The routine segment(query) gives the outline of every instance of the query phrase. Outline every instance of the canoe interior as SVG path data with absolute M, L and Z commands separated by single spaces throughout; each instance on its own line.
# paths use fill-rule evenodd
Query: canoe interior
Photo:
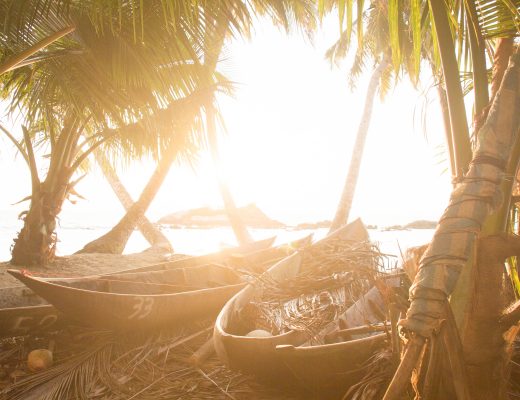
M 227 333 L 240 336 L 244 336 L 249 332 L 257 328 L 255 325 L 251 325 L 252 321 L 244 317 L 247 312 L 254 297 L 261 298 L 262 294 L 261 288 L 250 286 L 239 293 L 241 295 L 236 297 L 232 303 L 232 312 L 223 319 L 223 323 Z M 302 265 L 302 257 L 300 253 L 295 253 L 271 268 L 268 272 L 275 280 L 279 280 L 298 275 Z
M 365 325 L 371 325 L 383 322 L 374 309 L 385 308 L 384 301 L 378 289 L 374 287 L 363 296 L 344 312 L 338 319 L 322 330 L 318 339 L 320 343 L 316 345 L 316 340 L 309 341 L 299 346 L 277 346 L 279 361 L 289 369 L 292 378 L 298 386 L 315 395 L 336 398 L 362 379 L 367 372 L 367 361 L 377 352 L 387 347 L 390 340 L 389 331 L 368 333 L 353 335 L 347 340 L 337 337 L 330 343 L 323 344 L 325 335 L 333 335 L 339 329 L 353 328 Z M 400 283 L 399 276 L 385 280 L 388 286 L 397 287 Z
M 198 256 L 187 256 L 183 258 L 138 268 L 131 270 L 121 271 L 125 273 L 133 271 L 136 272 L 145 272 L 157 270 L 165 270 L 181 268 L 186 268 L 208 264 L 217 263 L 225 263 L 233 257 L 239 257 L 246 258 L 248 254 L 259 254 L 263 252 L 269 252 L 270 250 L 277 249 L 271 247 L 277 237 L 272 237 L 247 244 L 243 246 L 231 248 L 227 248 L 217 252 Z
M 249 285 L 231 299 L 224 307 L 217 318 L 214 331 L 214 342 L 216 351 L 220 359 L 232 369 L 240 370 L 244 372 L 254 374 L 261 379 L 269 382 L 278 384 L 286 382 L 291 377 L 291 373 L 281 359 L 276 349 L 278 345 L 289 345 L 298 346 L 306 342 L 309 338 L 309 333 L 292 331 L 269 337 L 250 337 L 246 334 L 256 328 L 244 317 L 254 297 L 261 296 L 261 288 Z M 270 268 L 266 273 L 275 281 L 280 281 L 297 276 L 301 272 L 302 262 L 302 254 L 298 252 L 285 258 Z M 368 233 L 360 220 L 358 220 L 335 232 L 330 238 L 359 242 L 368 240 Z M 326 241 L 327 237 L 318 242 Z
M 47 279 L 49 283 L 61 286 L 103 293 L 142 295 L 156 295 L 178 293 L 237 284 L 241 283 L 240 277 L 232 270 L 223 266 L 209 264 L 201 266 L 168 270 L 115 274 L 107 276 L 97 276 L 81 278 L 57 279 Z

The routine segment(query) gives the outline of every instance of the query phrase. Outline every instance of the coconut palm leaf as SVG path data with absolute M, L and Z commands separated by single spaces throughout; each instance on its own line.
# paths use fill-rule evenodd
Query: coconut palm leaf
M 518 36 L 520 19 L 520 1 L 516 0 L 504 0 L 500 1 L 482 0 L 476 0 L 476 8 L 478 16 L 478 22 L 483 34 L 486 38 Z
M 120 126 L 137 121 L 177 99 L 185 96 L 194 91 L 196 87 L 206 86 L 214 80 L 197 59 L 189 59 L 189 53 L 200 52 L 200 43 L 195 43 L 189 52 L 182 43 L 189 40 L 185 33 L 173 37 L 165 35 L 163 30 L 158 29 L 152 37 L 157 46 L 148 46 L 131 41 L 132 32 L 113 34 L 108 28 L 102 36 L 88 20 L 76 18 L 76 31 L 73 36 L 52 45 L 54 49 L 58 48 L 62 53 L 62 57 L 42 60 L 39 64 L 19 68 L 4 78 L 3 94 L 11 96 L 10 111 L 21 108 L 26 110 L 25 119 L 27 123 L 35 122 L 46 131 L 59 131 L 64 122 L 64 115 L 75 115 L 83 120 L 86 131 L 92 134 L 109 127 Z M 50 135 L 51 145 L 55 145 L 56 135 Z M 181 44 L 174 47 L 175 39 L 180 36 Z

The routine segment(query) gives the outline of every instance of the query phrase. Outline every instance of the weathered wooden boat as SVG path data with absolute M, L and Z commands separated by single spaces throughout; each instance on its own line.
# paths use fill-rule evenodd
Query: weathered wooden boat
M 270 266 L 281 259 L 291 254 L 295 251 L 310 245 L 312 238 L 312 233 L 302 238 L 286 243 L 275 246 L 271 246 L 274 243 L 275 237 L 270 238 L 250 243 L 242 246 L 224 249 L 218 252 L 197 256 L 188 256 L 178 259 L 138 268 L 119 272 L 142 272 L 173 269 L 178 268 L 185 268 L 212 263 L 226 265 L 235 268 L 252 268 L 265 270 L 266 266 Z
M 0 338 L 25 335 L 31 332 L 35 333 L 39 333 L 58 328 L 60 324 L 65 321 L 64 317 L 59 311 L 29 289 L 23 286 L 14 286 L 0 289 Z
M 299 346 L 290 345 L 278 345 L 276 348 L 278 361 L 287 368 L 297 385 L 314 394 L 320 394 L 322 398 L 329 396 L 336 397 L 344 393 L 353 385 L 359 382 L 367 373 L 370 368 L 367 362 L 376 352 L 388 347 L 391 340 L 390 335 L 390 328 L 373 309 L 384 309 L 385 305 L 381 294 L 375 286 L 354 304 L 338 319 L 325 328 L 320 334 L 321 340 L 326 343 L 315 345 L 311 340 Z M 385 280 L 388 286 L 399 286 L 401 278 L 396 277 Z
M 120 280 L 118 285 L 111 284 L 118 292 L 118 299 L 122 295 L 127 295 L 126 300 L 137 288 L 141 282 L 147 293 L 161 287 L 156 285 L 162 278 L 171 280 L 180 274 L 165 272 L 161 275 L 160 271 L 179 270 L 196 267 L 201 271 L 208 269 L 220 269 L 221 274 L 229 276 L 228 272 L 218 266 L 211 267 L 211 263 L 220 263 L 238 268 L 244 265 L 255 265 L 259 267 L 272 263 L 298 248 L 309 244 L 312 236 L 308 236 L 290 243 L 273 247 L 274 237 L 251 243 L 244 246 L 226 249 L 219 252 L 198 256 L 188 257 L 134 269 L 90 277 L 69 279 L 40 279 L 40 281 L 59 286 L 82 288 L 87 289 L 94 293 L 102 286 L 108 287 L 106 282 L 113 280 Z M 63 307 L 56 308 L 41 297 L 37 296 L 34 292 L 27 287 L 20 286 L 11 288 L 0 289 L 0 337 L 6 337 L 26 334 L 30 332 L 39 332 L 59 328 L 59 323 L 66 320 L 64 313 L 60 311 Z M 107 328 L 124 328 L 125 324 L 117 322 L 109 325 L 92 317 L 92 325 Z M 152 300 L 143 300 L 135 300 L 134 308 L 142 307 L 146 311 Z M 23 273 L 12 272 L 15 277 L 23 277 Z M 212 290 L 207 299 L 209 301 L 216 290 Z M 86 296 L 82 291 L 77 290 L 77 295 Z M 227 290 L 220 288 L 220 292 L 224 296 Z M 139 325 L 148 325 L 146 321 L 139 321 Z M 80 315 L 75 308 L 71 306 L 75 315 Z M 227 289 L 232 294 L 242 286 L 237 289 Z M 75 304 L 82 301 L 78 299 L 71 302 Z M 200 296 L 206 296 L 205 292 L 201 292 Z M 25 274 L 26 278 L 30 280 L 30 275 Z M 194 276 L 197 270 L 191 271 Z M 35 282 L 39 287 L 44 285 Z M 75 293 L 69 296 L 76 297 Z M 100 289 L 102 293 L 107 291 Z M 103 307 L 109 307 L 108 303 Z
M 238 275 L 229 268 L 211 264 L 177 269 L 93 276 L 78 278 L 46 278 L 34 276 L 25 271 L 7 270 L 12 275 L 67 316 L 88 325 L 116 330 L 144 329 L 184 322 L 216 314 L 230 297 L 245 286 Z
M 278 335 L 261 337 L 247 336 L 251 328 L 244 325 L 241 317 L 252 300 L 261 289 L 252 285 L 248 285 L 228 301 L 217 317 L 215 325 L 213 338 L 216 351 L 220 359 L 233 369 L 256 375 L 260 378 L 269 382 L 286 384 L 290 381 L 294 383 L 297 376 L 292 371 L 297 364 L 300 369 L 313 368 L 306 363 L 302 364 L 302 358 L 308 358 L 309 363 L 315 362 L 318 370 L 318 358 L 321 364 L 327 363 L 330 354 L 332 365 L 343 364 L 344 359 L 350 357 L 341 355 L 340 345 L 332 344 L 326 348 L 308 348 L 303 353 L 297 348 L 311 339 L 309 332 L 292 330 Z M 302 256 L 300 252 L 296 252 L 273 266 L 266 272 L 274 281 L 281 281 L 287 278 L 294 277 L 300 273 L 302 264 Z M 352 223 L 330 235 L 321 241 L 339 238 L 346 241 L 360 242 L 368 240 L 368 233 L 360 220 L 356 220 Z M 385 339 L 382 335 L 375 339 L 370 339 L 365 352 L 359 352 L 359 359 L 366 359 L 365 355 Z M 321 382 L 322 375 L 318 375 Z M 357 348 L 354 344 L 352 349 Z
M 272 246 L 277 237 L 272 237 L 245 244 L 241 246 L 226 248 L 217 252 L 196 256 L 187 256 L 173 260 L 155 264 L 130 270 L 127 272 L 141 272 L 172 269 L 177 268 L 187 268 L 193 266 L 197 266 L 214 263 L 222 263 L 226 264 L 233 258 L 246 258 L 250 255 L 262 254 L 264 259 L 268 258 L 269 254 L 277 249 L 284 248 L 284 244 L 273 248 Z M 306 238 L 295 241 L 301 246 L 311 240 Z

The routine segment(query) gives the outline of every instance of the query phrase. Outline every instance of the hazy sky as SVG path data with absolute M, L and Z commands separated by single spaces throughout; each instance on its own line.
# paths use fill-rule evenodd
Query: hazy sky
M 352 93 L 347 84 L 347 65 L 333 69 L 323 56 L 326 48 L 334 42 L 337 34 L 337 23 L 335 19 L 315 37 L 314 46 L 299 34 L 285 35 L 264 22 L 251 40 L 230 43 L 226 59 L 220 67 L 232 80 L 239 83 L 235 98 L 222 100 L 221 107 L 229 132 L 222 142 L 223 164 L 238 205 L 254 202 L 271 217 L 290 224 L 332 218 L 340 195 L 364 101 L 368 75 L 360 81 L 356 90 Z M 361 216 L 367 223 L 385 226 L 420 219 L 437 219 L 446 206 L 450 190 L 449 175 L 442 148 L 444 135 L 434 89 L 429 90 L 427 97 L 421 92 L 431 84 L 426 79 L 420 92 L 404 81 L 381 102 L 376 99 L 352 216 Z M 213 170 L 207 154 L 203 153 L 195 171 L 178 165 L 173 167 L 163 188 L 147 214 L 154 220 L 167 213 L 200 206 L 221 206 Z M 65 225 L 85 221 L 98 225 L 114 224 L 124 213 L 99 171 L 94 171 L 78 187 L 78 191 L 88 199 L 75 205 L 66 204 L 60 219 Z M 0 160 L 1 176 L 0 207 L 4 221 L 14 219 L 24 206 L 10 206 L 30 193 L 30 181 L 28 171 L 7 140 L 3 137 L 0 142 Z M 141 163 L 120 174 L 133 195 L 137 196 L 153 169 L 152 163 Z M 425 137 L 420 119 L 424 102 L 430 103 L 426 114 L 428 133 Z

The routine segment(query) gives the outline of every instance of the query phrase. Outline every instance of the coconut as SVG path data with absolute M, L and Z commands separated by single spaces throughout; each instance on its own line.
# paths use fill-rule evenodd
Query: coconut
M 27 362 L 27 366 L 30 371 L 35 372 L 39 371 L 44 370 L 52 366 L 53 362 L 53 354 L 50 350 L 44 349 L 37 349 L 32 351 L 28 355 Z
M 269 332 L 265 330 L 259 329 L 257 329 L 247 333 L 246 337 L 272 337 L 273 335 Z

